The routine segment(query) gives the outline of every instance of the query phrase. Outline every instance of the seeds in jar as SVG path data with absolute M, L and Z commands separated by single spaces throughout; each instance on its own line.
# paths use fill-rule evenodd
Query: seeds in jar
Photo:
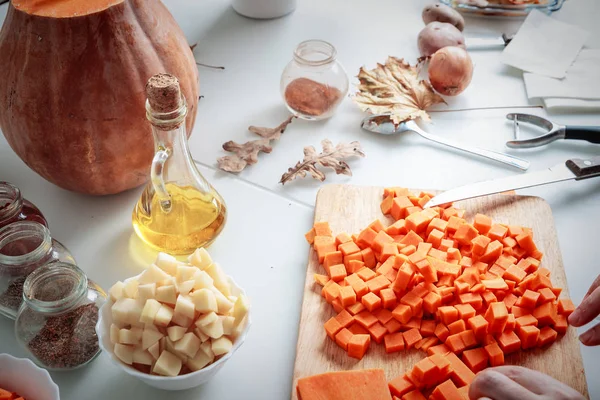
M 338 103 L 341 98 L 342 94 L 337 88 L 306 78 L 297 78 L 288 84 L 285 89 L 285 101 L 292 109 L 302 114 L 310 116 L 319 116 L 327 112 Z

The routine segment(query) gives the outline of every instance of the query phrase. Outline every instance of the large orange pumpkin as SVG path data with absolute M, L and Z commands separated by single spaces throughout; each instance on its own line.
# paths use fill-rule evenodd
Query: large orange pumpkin
M 198 101 L 198 73 L 193 55 L 181 30 L 165 6 L 158 0 L 12 0 L 0 36 L 0 127 L 11 147 L 27 165 L 46 179 L 65 189 L 97 195 L 117 193 L 144 183 L 147 179 L 154 150 L 151 128 L 145 117 L 145 83 L 153 75 L 164 71 L 178 77 L 189 107 L 187 128 L 190 133 L 194 123 Z

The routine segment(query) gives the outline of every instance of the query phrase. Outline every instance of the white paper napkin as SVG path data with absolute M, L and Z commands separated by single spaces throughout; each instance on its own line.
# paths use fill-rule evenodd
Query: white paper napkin
M 543 101 L 547 110 L 558 109 L 565 109 L 581 111 L 593 111 L 600 110 L 600 100 L 587 100 L 567 98 L 544 98 Z
M 562 78 L 577 56 L 588 36 L 588 32 L 575 26 L 556 20 L 536 10 L 532 10 L 513 39 L 504 50 L 501 58 L 502 62 L 525 71 L 556 78 Z

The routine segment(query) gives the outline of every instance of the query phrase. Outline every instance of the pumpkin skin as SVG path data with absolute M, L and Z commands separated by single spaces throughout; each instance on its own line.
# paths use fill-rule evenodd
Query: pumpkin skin
M 188 104 L 187 133 L 191 133 L 197 111 L 199 90 L 198 72 L 192 52 L 183 33 L 165 6 L 158 0 L 67 0 L 81 9 L 66 16 L 60 8 L 46 7 L 46 11 L 39 10 L 47 0 L 12 0 L 0 36 L 0 127 L 12 149 L 30 168 L 49 181 L 65 189 L 95 195 L 115 194 L 147 182 L 154 149 L 154 142 L 151 127 L 145 116 L 145 84 L 153 74 L 164 72 L 177 76 Z M 38 9 L 22 3 L 41 3 Z

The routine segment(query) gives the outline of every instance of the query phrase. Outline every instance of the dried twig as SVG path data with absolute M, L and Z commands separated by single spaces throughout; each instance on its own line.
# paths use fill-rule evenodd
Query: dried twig
M 321 142 L 324 151 L 318 154 L 313 146 L 308 146 L 304 148 L 304 158 L 302 162 L 298 162 L 293 168 L 289 168 L 287 172 L 283 174 L 280 183 L 284 184 L 298 177 L 306 177 L 307 173 L 319 181 L 324 181 L 326 178 L 325 174 L 317 168 L 317 164 L 325 167 L 332 168 L 337 174 L 352 175 L 350 167 L 344 160 L 353 156 L 357 156 L 364 157 L 365 155 L 359 142 L 355 141 L 348 144 L 340 143 L 334 147 L 330 140 L 326 139 Z
M 283 123 L 274 128 L 250 126 L 248 130 L 262 137 L 261 139 L 250 141 L 243 144 L 239 144 L 233 141 L 229 141 L 223 144 L 223 149 L 230 152 L 236 154 L 222 157 L 217 160 L 219 169 L 229 172 L 240 172 L 248 165 L 252 165 L 258 162 L 258 155 L 260 152 L 269 153 L 273 150 L 270 144 L 271 140 L 278 140 L 287 127 L 292 121 L 296 117 L 292 115 L 286 119 Z

